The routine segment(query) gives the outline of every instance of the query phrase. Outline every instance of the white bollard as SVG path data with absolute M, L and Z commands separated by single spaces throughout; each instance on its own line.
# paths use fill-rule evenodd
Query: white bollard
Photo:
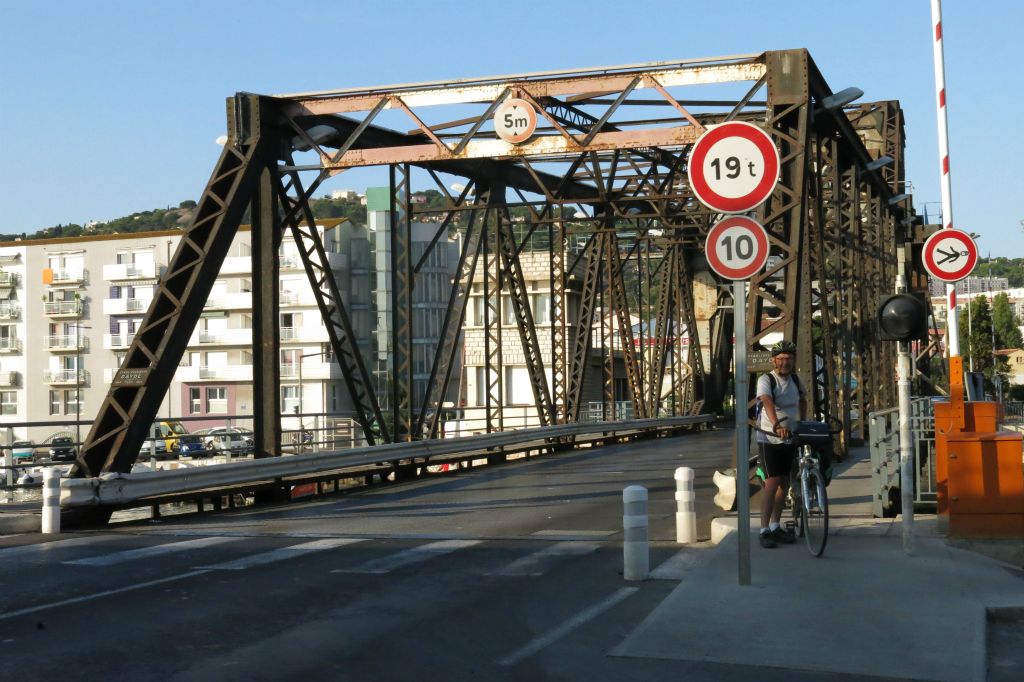
M 42 503 L 43 501 L 41 528 L 42 534 L 53 534 L 60 533 L 60 485 L 61 479 L 60 470 L 53 465 L 44 469 L 43 474 Z
M 626 487 L 623 492 L 623 515 L 624 537 L 623 541 L 624 579 L 628 581 L 646 580 L 649 572 L 648 519 L 647 513 L 648 491 L 642 486 L 635 485 Z
M 719 488 L 713 499 L 715 505 L 726 511 L 736 511 L 736 481 L 735 470 L 730 469 L 723 473 L 716 470 L 713 476 L 713 482 Z
M 676 489 L 675 498 L 677 502 L 676 524 L 677 534 L 677 543 L 684 544 L 692 543 L 697 541 L 696 517 L 694 483 L 694 469 L 687 467 L 680 467 L 675 470 Z

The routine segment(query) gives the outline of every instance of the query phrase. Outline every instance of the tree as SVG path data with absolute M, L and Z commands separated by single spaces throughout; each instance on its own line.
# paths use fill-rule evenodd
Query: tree
M 992 305 L 992 318 L 996 340 L 997 349 L 1020 348 L 1024 347 L 1024 341 L 1019 326 L 1020 321 L 1015 316 L 1007 294 L 1003 291 L 994 297 Z
M 974 372 L 982 372 L 986 378 L 986 390 L 994 389 L 993 374 L 995 367 L 992 340 L 992 313 L 988 300 L 985 296 L 978 296 L 970 303 L 969 314 L 960 316 L 959 329 L 961 341 L 961 354 L 968 358 L 967 368 L 973 365 Z M 1003 358 L 1002 369 L 1008 373 L 1005 360 Z

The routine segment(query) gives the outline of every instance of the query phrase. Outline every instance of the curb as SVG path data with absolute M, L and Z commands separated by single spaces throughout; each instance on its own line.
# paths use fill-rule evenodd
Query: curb
M 41 513 L 8 513 L 6 514 L 0 514 L 0 534 L 31 533 L 37 533 L 41 532 Z

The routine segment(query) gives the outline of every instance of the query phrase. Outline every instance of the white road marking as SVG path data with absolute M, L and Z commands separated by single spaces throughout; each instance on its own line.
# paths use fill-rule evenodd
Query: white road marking
M 541 576 L 554 563 L 563 557 L 580 556 L 591 553 L 600 547 L 599 543 L 593 542 L 565 541 L 557 543 L 520 558 L 503 568 L 487 575 L 504 576 Z
M 369 561 L 353 568 L 335 569 L 331 573 L 340 573 L 385 574 L 399 568 L 429 560 L 429 559 L 482 543 L 482 540 L 444 540 L 401 551 L 394 554 Z
M 0 621 L 45 610 L 87 601 L 103 597 L 135 590 L 174 581 L 198 576 L 210 572 L 206 570 L 196 570 L 187 573 L 176 575 L 115 589 L 85 595 L 43 605 L 21 609 L 14 612 L 0 613 Z
M 640 589 L 636 587 L 624 587 L 614 593 L 604 600 L 575 615 L 547 633 L 536 638 L 498 661 L 498 665 L 511 666 L 543 649 L 569 633 L 627 598 Z
M 622 531 L 620 530 L 542 530 L 532 533 L 532 536 L 541 537 L 553 537 L 564 540 L 581 539 L 585 539 L 597 537 L 608 537 Z
M 249 556 L 217 564 L 195 567 L 210 570 L 242 570 L 252 567 L 294 558 L 303 555 L 364 541 L 358 538 L 327 538 L 313 541 Z
M 19 546 L 0 549 L 0 560 L 12 558 L 18 558 L 33 554 L 45 554 L 56 549 L 97 543 L 111 540 L 119 536 L 113 535 L 93 535 L 95 536 L 78 537 Z
M 237 537 L 215 536 L 139 548 L 104 555 L 63 562 L 72 565 L 109 566 L 130 561 L 200 548 L 235 541 L 242 539 Z
M 707 551 L 700 549 L 685 549 L 678 552 L 651 571 L 650 576 L 653 579 L 666 580 L 682 580 L 694 567 L 703 557 L 702 551 Z

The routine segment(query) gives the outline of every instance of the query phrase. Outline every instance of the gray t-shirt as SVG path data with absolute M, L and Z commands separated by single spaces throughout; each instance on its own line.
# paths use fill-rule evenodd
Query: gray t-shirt
M 772 371 L 777 383 L 774 392 L 774 399 L 770 380 L 767 374 L 760 376 L 757 383 L 756 392 L 757 397 L 765 396 L 774 400 L 776 415 L 781 420 L 784 416 L 789 418 L 783 423 L 791 430 L 795 429 L 796 421 L 800 418 L 799 403 L 802 394 L 792 374 L 784 378 Z M 766 410 L 762 409 L 758 425 L 759 429 L 771 432 L 774 426 Z M 783 440 L 758 431 L 757 436 L 758 442 L 767 442 L 773 444 L 781 444 Z

